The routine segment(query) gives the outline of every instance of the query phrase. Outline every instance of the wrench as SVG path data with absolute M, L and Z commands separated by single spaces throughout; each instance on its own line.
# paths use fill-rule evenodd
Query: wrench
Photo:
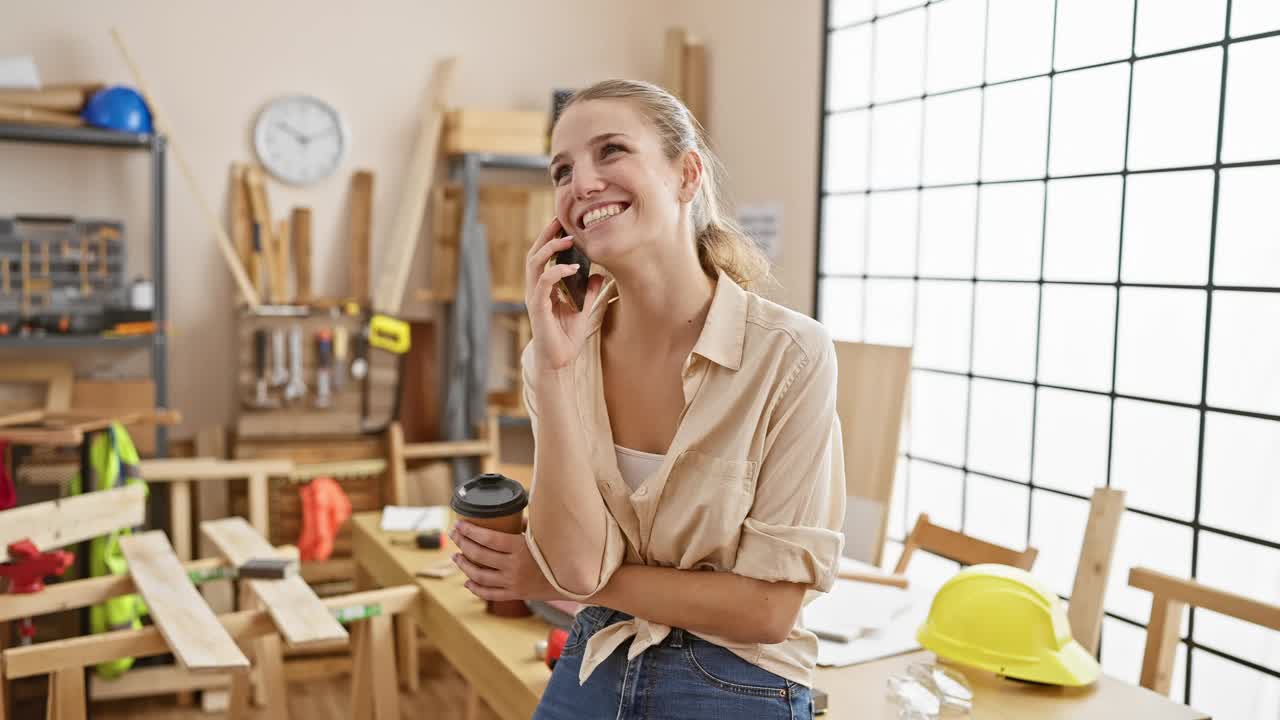
M 314 399 L 314 405 L 318 408 L 329 408 L 332 403 L 332 394 L 331 390 L 333 367 L 333 346 L 332 333 L 326 329 L 316 333 L 316 395 Z
M 272 329 L 272 354 L 273 364 L 269 383 L 271 387 L 280 387 L 285 385 L 290 377 L 286 367 L 286 347 L 284 329 Z
M 294 402 L 304 397 L 307 391 L 307 387 L 303 379 L 302 330 L 299 326 L 290 327 L 289 338 L 290 366 L 289 379 L 284 391 L 284 396 L 287 402 Z

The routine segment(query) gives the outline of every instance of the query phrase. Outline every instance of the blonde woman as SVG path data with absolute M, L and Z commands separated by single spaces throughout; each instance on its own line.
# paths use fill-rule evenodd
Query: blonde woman
M 460 521 L 453 533 L 469 590 L 484 599 L 573 599 L 584 603 L 536 713 L 536 720 L 748 717 L 754 720 L 809 718 L 817 641 L 798 621 L 805 598 L 831 588 L 841 550 L 845 490 L 839 428 L 834 406 L 836 366 L 832 341 L 822 325 L 744 289 L 767 275 L 768 261 L 721 212 L 716 161 L 690 112 L 674 96 L 646 82 L 606 81 L 579 92 L 567 103 L 553 130 L 551 172 L 557 216 L 534 242 L 527 258 L 526 297 L 534 338 L 523 354 L 526 396 L 535 434 L 534 480 L 526 535 L 501 535 Z M 609 271 L 609 281 L 593 275 L 580 313 L 555 288 L 575 267 L 548 264 L 554 254 L 573 245 Z

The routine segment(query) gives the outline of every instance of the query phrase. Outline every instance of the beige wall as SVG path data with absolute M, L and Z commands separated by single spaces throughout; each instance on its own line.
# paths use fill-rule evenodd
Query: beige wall
M 482 3 L 375 0 L 353 6 L 300 0 L 164 3 L 124 0 L 111 3 L 25 3 L 8 11 L 0 29 L 0 54 L 32 54 L 46 82 L 98 81 L 132 83 L 107 34 L 112 25 L 122 30 L 206 197 L 223 213 L 229 163 L 252 160 L 250 124 L 263 103 L 280 93 L 307 92 L 325 99 L 342 111 L 352 134 L 351 152 L 338 174 L 304 190 L 271 185 L 274 216 L 299 203 L 314 208 L 316 291 L 336 294 L 345 290 L 346 191 L 352 169 L 369 168 L 375 172 L 374 269 L 381 255 L 377 239 L 389 229 L 421 98 L 433 61 L 448 54 L 459 56 L 453 99 L 456 105 L 545 108 L 553 87 L 576 86 L 608 76 L 661 79 L 663 29 L 678 22 L 706 40 L 711 56 L 711 130 L 731 175 L 731 190 L 740 203 L 782 202 L 785 245 L 779 270 L 783 302 L 810 311 L 821 3 L 732 0 L 633 2 L 590 0 L 510 0 Z M 179 437 L 202 425 L 230 421 L 233 411 L 231 283 L 190 192 L 171 161 L 168 188 L 171 404 L 185 414 Z M 42 212 L 121 217 L 129 227 L 132 269 L 147 269 L 148 167 L 142 154 L 0 144 L 0 213 Z M 98 358 L 82 358 L 81 372 L 118 373 L 120 365 Z M 140 357 L 127 364 L 145 370 Z

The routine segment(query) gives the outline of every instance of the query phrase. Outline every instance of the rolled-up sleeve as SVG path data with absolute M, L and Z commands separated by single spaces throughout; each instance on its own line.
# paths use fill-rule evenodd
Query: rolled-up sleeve
M 845 502 L 845 487 L 841 433 L 835 407 L 837 372 L 834 347 L 828 338 L 798 364 L 766 419 L 769 424 L 752 507 L 743 525 L 733 572 L 765 581 L 801 583 L 819 591 L 828 591 L 834 583 L 843 544 L 842 528 Z
M 565 597 L 585 603 L 607 584 L 616 570 L 623 564 L 626 548 L 625 540 L 620 527 L 612 515 L 606 512 L 606 532 L 597 584 L 584 594 L 567 591 L 556 578 L 543 553 L 533 537 L 532 516 L 524 534 L 528 549 L 546 579 L 558 593 Z M 531 422 L 535 443 L 537 438 L 538 415 L 531 382 L 530 365 L 532 354 L 531 343 L 522 353 L 523 401 Z M 535 445 L 535 459 L 530 502 L 536 502 L 536 488 L 540 474 Z

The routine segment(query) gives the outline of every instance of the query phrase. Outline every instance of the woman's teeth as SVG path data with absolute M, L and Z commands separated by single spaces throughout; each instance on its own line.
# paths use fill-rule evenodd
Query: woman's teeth
M 589 227 L 596 223 L 623 212 L 627 207 L 619 203 L 609 205 L 594 209 L 585 214 L 582 221 L 584 229 Z

